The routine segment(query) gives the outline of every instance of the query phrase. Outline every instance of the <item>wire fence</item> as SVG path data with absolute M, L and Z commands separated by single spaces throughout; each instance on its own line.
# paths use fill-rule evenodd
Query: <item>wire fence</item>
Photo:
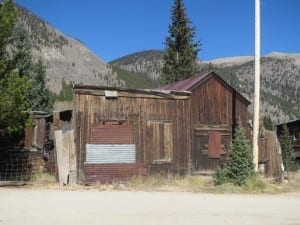
M 32 179 L 37 173 L 42 173 L 45 167 L 45 163 L 40 152 L 38 151 L 31 151 L 27 149 L 19 148 L 0 148 L 0 181 L 28 181 Z

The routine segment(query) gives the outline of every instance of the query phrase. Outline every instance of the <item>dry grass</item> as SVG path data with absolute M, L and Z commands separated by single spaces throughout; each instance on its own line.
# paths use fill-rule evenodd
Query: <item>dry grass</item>
M 212 187 L 209 192 L 218 193 L 236 193 L 255 194 L 278 194 L 283 193 L 288 191 L 288 190 L 284 184 L 272 183 L 268 181 L 257 177 L 253 177 L 248 180 L 245 184 L 240 186 L 236 186 L 230 183 Z
M 90 186 L 77 185 L 72 187 L 66 186 L 59 186 L 59 184 L 55 182 L 55 178 L 48 174 L 43 173 L 36 176 L 34 180 L 26 187 L 33 188 L 41 188 L 63 190 L 86 190 L 109 191 L 117 190 L 120 191 L 157 191 L 180 192 L 187 192 L 220 193 L 234 193 L 257 194 L 278 194 L 288 192 L 300 191 L 300 172 L 293 173 L 290 173 L 290 177 L 289 181 L 286 180 L 281 183 L 273 183 L 269 180 L 263 179 L 256 177 L 249 179 L 245 185 L 240 186 L 236 186 L 232 184 L 227 184 L 216 186 L 214 186 L 211 176 L 189 176 L 183 177 L 171 176 L 167 177 L 163 176 L 150 176 L 146 180 L 140 177 L 134 177 L 130 182 L 126 183 L 100 184 L 100 183 Z
M 296 172 L 291 172 L 290 171 L 288 180 L 285 180 L 283 185 L 284 185 L 287 190 L 287 191 L 291 192 L 295 192 L 300 190 L 300 171 Z
M 39 172 L 41 173 L 37 173 L 32 176 L 32 179 L 31 177 L 32 182 L 37 183 L 51 183 L 55 182 L 55 176 L 45 172 Z
M 216 186 L 214 185 L 211 177 L 203 176 L 172 177 L 167 179 L 162 177 L 152 176 L 148 180 L 144 181 L 138 178 L 134 178 L 128 187 L 132 190 L 153 191 L 180 191 L 214 193 L 251 193 L 255 194 L 266 193 L 278 194 L 279 193 L 286 192 L 289 190 L 285 184 L 273 184 L 256 177 L 249 179 L 245 185 L 240 186 L 236 186 L 232 184 L 227 184 Z

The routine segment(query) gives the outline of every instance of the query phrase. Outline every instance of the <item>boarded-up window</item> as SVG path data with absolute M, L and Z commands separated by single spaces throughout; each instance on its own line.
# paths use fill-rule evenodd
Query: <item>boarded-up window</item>
M 147 137 L 147 161 L 150 162 L 171 162 L 173 157 L 173 131 L 172 133 L 173 128 L 172 123 L 167 122 L 153 121 L 147 121 L 147 133 L 146 131 Z
M 209 131 L 208 134 L 208 157 L 211 158 L 220 158 L 221 150 L 221 133 L 216 131 Z

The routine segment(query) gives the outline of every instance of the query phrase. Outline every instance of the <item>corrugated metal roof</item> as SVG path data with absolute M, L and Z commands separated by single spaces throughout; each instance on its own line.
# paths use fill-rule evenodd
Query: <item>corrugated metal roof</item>
M 207 74 L 202 74 L 190 77 L 190 78 L 176 82 L 170 84 L 162 87 L 159 87 L 158 90 L 169 90 L 184 91 L 188 91 L 195 85 L 199 82 L 206 77 L 212 73 L 205 73 Z
M 284 122 L 279 123 L 274 126 L 280 126 L 286 124 L 290 124 L 300 122 L 300 118 L 298 119 L 292 120 Z
M 89 163 L 135 163 L 136 161 L 136 148 L 134 144 L 112 145 L 105 145 L 87 144 L 86 147 L 86 162 Z

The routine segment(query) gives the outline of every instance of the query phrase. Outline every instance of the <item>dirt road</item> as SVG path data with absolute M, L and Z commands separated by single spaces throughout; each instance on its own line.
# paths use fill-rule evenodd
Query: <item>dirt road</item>
M 71 191 L 24 189 L 18 189 L 0 188 L 0 225 L 94 225 L 98 224 L 109 225 L 194 225 L 202 224 L 211 225 L 233 224 L 240 225 L 300 225 L 300 193 L 293 193 L 278 195 L 243 195 L 188 193 L 164 192 L 124 192 L 120 191 L 112 192 L 106 191 L 102 192 L 96 191 Z

